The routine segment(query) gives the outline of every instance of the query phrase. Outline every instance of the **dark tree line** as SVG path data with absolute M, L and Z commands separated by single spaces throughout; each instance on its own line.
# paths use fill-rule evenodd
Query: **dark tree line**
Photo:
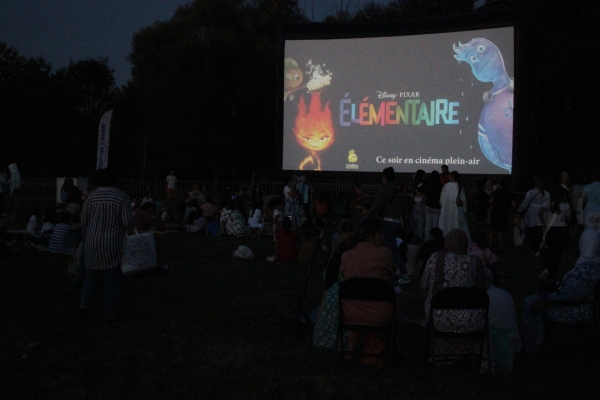
M 280 134 L 276 125 L 278 100 L 277 29 L 281 23 L 308 22 L 295 0 L 195 0 L 177 10 L 171 19 L 145 28 L 133 35 L 131 55 L 132 79 L 122 88 L 116 88 L 111 70 L 103 59 L 77 61 L 54 73 L 45 59 L 21 57 L 16 50 L 0 44 L 0 129 L 3 139 L 0 154 L 3 163 L 18 162 L 24 173 L 31 175 L 85 175 L 93 171 L 99 118 L 106 109 L 114 108 L 109 163 L 118 166 L 123 177 L 141 177 L 145 155 L 148 164 L 174 164 L 213 167 L 276 167 L 280 165 Z M 526 22 L 518 40 L 520 48 L 517 54 L 523 73 L 516 78 L 521 123 L 516 129 L 515 154 L 522 159 L 519 169 L 525 173 L 546 173 L 551 177 L 565 170 L 586 180 L 586 169 L 598 163 L 595 100 L 598 59 L 597 47 L 599 7 L 593 0 L 489 0 L 477 9 L 475 0 L 395 0 L 384 6 L 376 2 L 361 3 L 341 0 L 334 4 L 335 13 L 325 20 L 330 23 L 403 21 L 450 17 L 499 10 L 526 10 Z
M 29 58 L 19 55 L 17 50 L 0 42 L 0 160 L 0 171 L 5 171 L 9 163 L 16 162 L 25 176 L 39 176 L 86 175 L 93 168 L 97 139 L 97 128 L 100 116 L 119 95 L 113 75 L 105 59 L 89 59 L 76 62 L 70 62 L 68 66 L 53 72 L 50 64 L 42 58 Z

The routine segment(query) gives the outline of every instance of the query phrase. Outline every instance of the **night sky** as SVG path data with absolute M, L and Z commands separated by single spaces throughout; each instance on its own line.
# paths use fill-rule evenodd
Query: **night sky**
M 69 60 L 76 61 L 88 58 L 108 57 L 110 67 L 114 69 L 117 85 L 124 85 L 130 77 L 130 65 L 126 59 L 131 49 L 131 42 L 133 34 L 148 25 L 171 18 L 178 6 L 190 3 L 188 0 L 12 0 L 0 0 L 0 40 L 16 48 L 20 54 L 29 57 L 41 56 L 55 68 L 61 68 L 68 65 Z M 334 4 L 341 4 L 341 0 L 300 0 L 299 5 L 307 17 L 315 21 L 320 21 L 327 15 L 333 14 L 335 9 Z M 350 11 L 355 11 L 356 5 L 363 4 L 362 0 L 351 0 Z M 390 0 L 379 0 L 382 5 Z

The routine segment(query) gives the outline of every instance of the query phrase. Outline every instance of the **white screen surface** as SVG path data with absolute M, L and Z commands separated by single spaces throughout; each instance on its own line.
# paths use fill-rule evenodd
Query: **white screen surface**
M 378 172 L 391 165 L 398 172 L 413 172 L 418 169 L 433 170 L 444 164 L 462 173 L 485 174 L 508 174 L 512 168 L 513 118 L 514 31 L 512 27 L 407 36 L 343 39 L 285 40 L 283 128 L 283 169 Z

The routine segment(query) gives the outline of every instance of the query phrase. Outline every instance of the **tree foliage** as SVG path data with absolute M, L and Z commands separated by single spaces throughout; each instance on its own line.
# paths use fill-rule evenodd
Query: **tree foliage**
M 87 175 L 94 167 L 98 122 L 103 112 L 114 107 L 110 150 L 111 164 L 118 166 L 122 177 L 141 177 L 145 157 L 149 164 L 181 164 L 212 167 L 274 167 L 280 164 L 280 134 L 277 130 L 278 102 L 277 28 L 282 23 L 307 22 L 296 0 L 195 0 L 178 9 L 169 20 L 148 26 L 133 35 L 130 57 L 132 78 L 122 89 L 116 88 L 113 74 L 106 59 L 90 59 L 73 62 L 55 72 L 44 58 L 27 58 L 0 41 L 0 130 L 7 145 L 0 146 L 1 163 L 17 162 L 26 175 Z M 530 9 L 517 41 L 521 75 L 516 77 L 521 125 L 514 146 L 538 150 L 538 157 L 529 150 L 528 168 L 554 168 L 583 172 L 596 148 L 593 121 L 595 102 L 591 97 L 596 91 L 597 48 L 599 3 L 588 0 L 488 0 L 476 10 L 474 0 L 393 0 L 384 5 L 374 1 L 361 2 L 339 0 L 326 20 L 330 22 L 377 22 L 440 18 L 498 10 Z
M 137 111 L 127 123 L 134 142 L 139 144 L 148 139 L 148 156 L 151 160 L 200 166 L 255 166 L 276 164 L 275 144 L 278 139 L 275 133 L 276 109 L 276 38 L 278 25 L 283 22 L 296 22 L 304 20 L 294 0 L 221 1 L 197 0 L 184 7 L 180 7 L 170 20 L 147 27 L 134 35 L 130 60 L 132 64 L 132 79 L 125 89 L 124 105 Z
M 3 136 L 3 144 L 0 148 L 0 159 L 5 164 L 16 161 L 24 175 L 60 176 L 65 175 L 85 175 L 91 171 L 95 163 L 95 143 L 98 122 L 101 114 L 108 108 L 116 92 L 113 74 L 105 60 L 90 59 L 68 64 L 69 66 L 53 73 L 51 65 L 41 57 L 29 58 L 20 55 L 16 49 L 0 42 L 0 130 Z M 1 165 L 1 169 L 6 169 L 6 165 Z

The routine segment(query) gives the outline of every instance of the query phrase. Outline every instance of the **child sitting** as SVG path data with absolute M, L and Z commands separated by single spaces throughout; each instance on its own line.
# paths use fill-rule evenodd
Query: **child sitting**
M 205 229 L 208 236 L 217 236 L 220 234 L 219 221 L 212 215 L 208 215 L 206 218 L 206 225 Z
M 257 234 L 262 227 L 262 212 L 260 208 L 260 202 L 254 202 L 253 207 L 250 213 L 248 220 L 248 226 L 252 234 Z
M 72 251 L 72 248 L 67 248 L 66 246 L 68 237 L 71 233 L 71 220 L 73 217 L 70 213 L 66 212 L 62 212 L 57 215 L 58 222 L 55 226 L 51 237 L 48 244 L 48 249 L 53 252 L 68 252 Z
M 277 240 L 276 251 L 276 258 L 277 262 L 286 263 L 290 263 L 296 261 L 298 253 L 297 243 L 298 241 L 298 231 L 292 231 L 293 221 L 289 218 L 284 218 L 281 224 L 282 228 L 275 231 L 275 235 Z
M 187 224 L 184 227 L 185 231 L 189 233 L 204 233 L 207 224 L 206 220 L 203 215 L 203 211 L 200 207 L 197 212 L 193 212 L 188 218 Z
M 42 215 L 43 211 L 41 206 L 36 206 L 28 221 L 27 228 L 27 233 L 33 236 L 37 236 L 41 235 L 42 219 Z
M 469 245 L 468 250 L 468 254 L 478 256 L 483 262 L 484 266 L 488 267 L 497 262 L 498 258 L 491 250 L 488 245 L 488 239 L 484 234 L 480 233 L 473 234 L 473 242 Z
M 145 232 L 152 231 L 154 227 L 155 211 L 155 205 L 151 202 L 147 202 L 138 209 L 133 212 L 133 218 L 136 229 L 140 232 Z

